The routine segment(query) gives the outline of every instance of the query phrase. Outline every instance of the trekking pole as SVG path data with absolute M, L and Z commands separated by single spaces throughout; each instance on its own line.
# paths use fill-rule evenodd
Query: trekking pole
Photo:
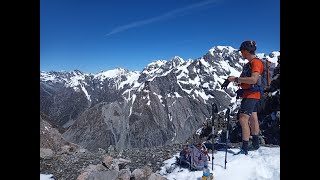
M 225 164 L 224 168 L 226 169 L 227 157 L 228 141 L 229 129 L 230 113 L 230 108 L 228 108 L 226 112 L 227 122 L 227 127 L 226 138 L 226 142 L 225 147 L 226 145 L 225 150 Z
M 217 105 L 214 103 L 213 102 L 212 109 L 212 170 L 213 172 L 214 160 L 214 127 L 215 113 L 218 113 Z

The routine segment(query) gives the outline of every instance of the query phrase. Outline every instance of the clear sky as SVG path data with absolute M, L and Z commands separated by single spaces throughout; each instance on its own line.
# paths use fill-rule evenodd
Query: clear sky
M 78 70 L 88 73 L 96 73 L 102 70 L 108 70 L 120 67 L 130 70 L 141 70 L 148 64 L 155 60 L 161 59 L 168 60 L 175 56 L 179 56 L 185 60 L 198 58 L 206 54 L 211 47 L 220 45 L 238 48 L 242 41 L 251 39 L 257 41 L 257 53 L 268 53 L 280 50 L 280 0 L 181 0 L 177 1 L 169 0 L 134 0 L 45 0 L 40 0 L 40 71 L 47 71 Z
M 225 151 L 218 151 L 214 155 L 214 167 L 213 172 L 212 169 L 212 164 L 211 160 L 208 164 L 211 173 L 212 171 L 215 179 L 218 180 L 247 180 L 251 179 L 260 180 L 280 180 L 280 147 L 268 148 L 270 147 L 261 147 L 255 151 L 249 151 L 248 155 L 243 155 L 243 154 L 234 156 L 233 154 L 227 152 L 227 158 L 226 169 L 224 169 L 225 165 Z M 177 167 L 170 173 L 165 173 L 175 161 L 175 157 L 174 157 L 164 161 L 164 165 L 161 169 L 160 174 L 165 177 L 169 180 L 201 180 L 202 171 L 190 171 L 187 169 Z M 52 180 L 51 175 L 40 174 L 40 180 Z M 234 148 L 230 150 L 236 152 L 240 150 Z M 212 154 L 210 152 L 210 159 L 212 158 Z M 179 157 L 179 152 L 175 156 Z

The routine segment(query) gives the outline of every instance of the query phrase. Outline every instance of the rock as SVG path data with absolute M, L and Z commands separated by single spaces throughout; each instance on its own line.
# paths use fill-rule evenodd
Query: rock
M 54 152 L 50 149 L 46 148 L 40 148 L 40 158 L 47 159 L 52 159 L 53 155 L 54 157 Z
M 154 173 L 153 174 L 152 173 L 148 179 L 149 180 L 165 180 L 168 178 L 162 177 L 160 174 Z
M 121 169 L 119 172 L 118 176 L 118 180 L 130 180 L 131 174 L 131 173 L 130 169 Z

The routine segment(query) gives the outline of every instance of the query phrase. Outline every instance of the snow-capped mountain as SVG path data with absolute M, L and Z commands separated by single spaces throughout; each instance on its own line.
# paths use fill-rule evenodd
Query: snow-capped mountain
M 177 56 L 169 60 L 156 60 L 147 65 L 142 71 L 130 71 L 120 68 L 100 72 L 96 74 L 86 74 L 77 70 L 70 72 L 40 72 L 40 110 L 51 118 L 54 124 L 67 129 L 63 135 L 66 140 L 79 144 L 93 151 L 113 145 L 118 149 L 122 149 L 130 147 L 146 147 L 183 142 L 192 134 L 208 119 L 212 116 L 211 107 L 213 103 L 217 103 L 219 111 L 224 111 L 229 104 L 235 102 L 235 92 L 238 88 L 231 83 L 227 90 L 222 90 L 221 85 L 229 75 L 239 76 L 243 65 L 246 61 L 237 50 L 229 46 L 217 46 L 212 48 L 203 56 L 196 59 L 184 60 Z M 257 55 L 261 58 L 265 57 L 274 63 L 274 68 L 277 64 L 277 57 L 281 53 L 276 51 L 268 55 L 262 53 Z

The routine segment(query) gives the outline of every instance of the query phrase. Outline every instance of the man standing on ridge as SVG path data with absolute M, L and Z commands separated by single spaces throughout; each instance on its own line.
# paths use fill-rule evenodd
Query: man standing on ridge
M 263 72 L 264 67 L 262 62 L 258 58 L 255 54 L 256 49 L 256 45 L 255 41 L 250 40 L 242 42 L 242 43 L 239 49 L 241 52 L 243 58 L 248 60 L 249 62 L 246 64 L 244 66 L 240 77 L 231 76 L 230 75 L 226 81 L 230 82 L 234 82 L 240 84 L 241 89 L 237 90 L 237 98 L 240 97 L 242 98 L 238 116 L 239 120 L 242 130 L 242 145 L 241 150 L 236 154 L 243 154 L 248 155 L 248 144 L 251 130 L 253 149 L 259 149 L 259 138 L 258 136 L 260 131 L 258 119 L 257 110 L 261 96 L 260 91 L 253 87 L 257 82 L 260 76 Z M 224 88 L 226 87 L 223 85 L 221 86 Z M 250 126 L 248 125 L 250 121 Z

